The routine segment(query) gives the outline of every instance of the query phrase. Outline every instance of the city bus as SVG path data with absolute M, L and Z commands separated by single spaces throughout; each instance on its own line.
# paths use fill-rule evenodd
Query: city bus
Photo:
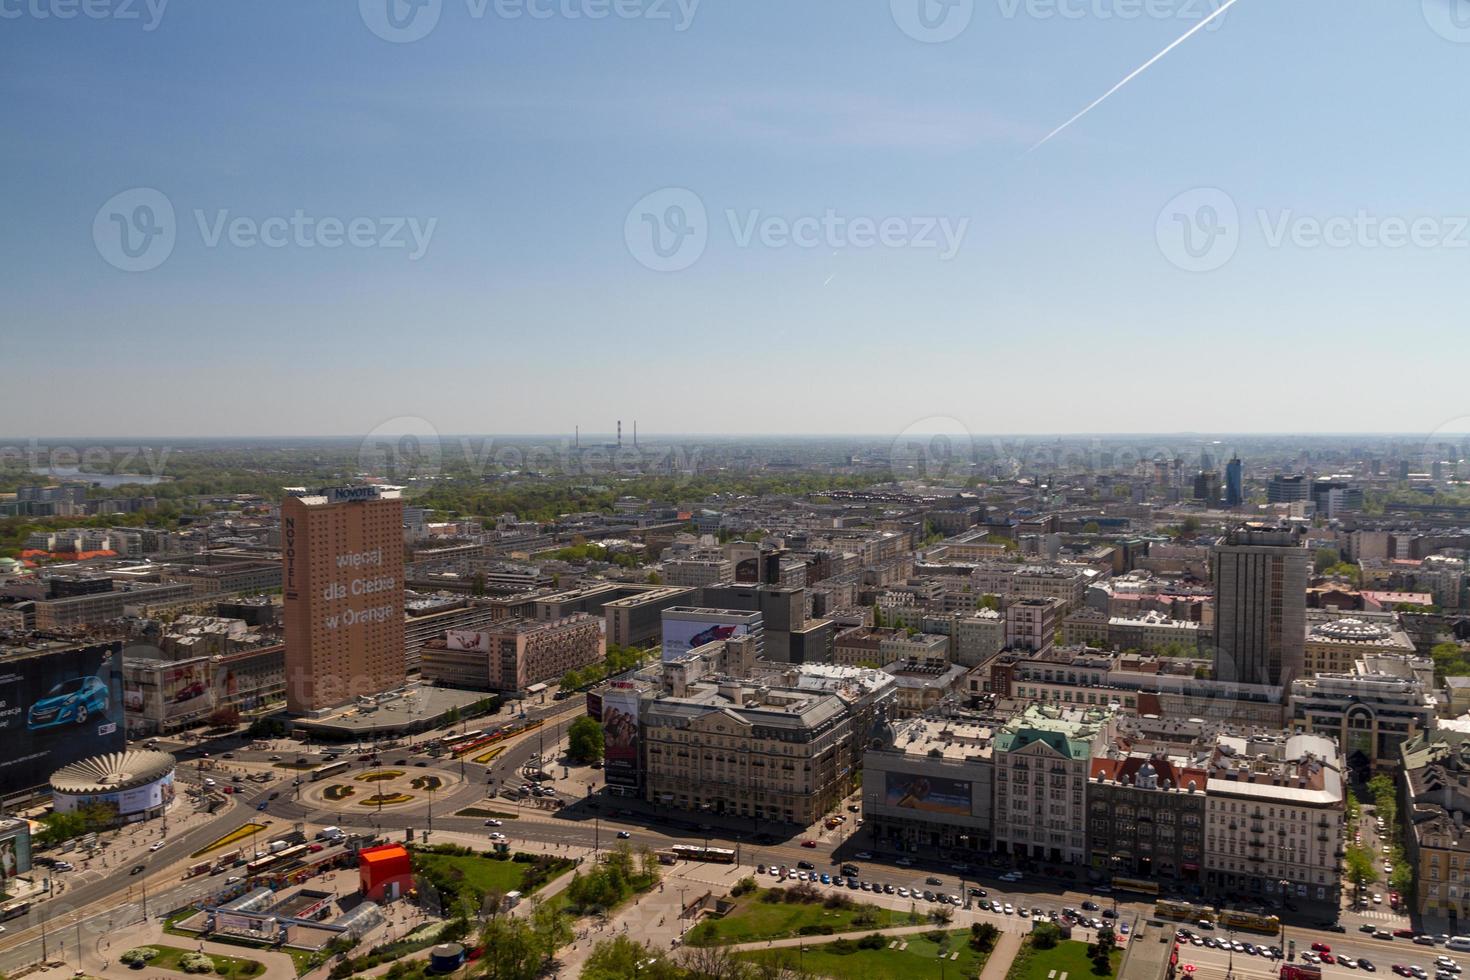
M 294 860 L 298 860 L 304 858 L 309 852 L 309 845 L 303 843 L 289 847 L 277 853 L 275 857 L 282 865 L 287 864 Z
M 676 858 L 686 860 L 712 863 L 733 864 L 735 857 L 734 850 L 723 848 L 680 844 L 672 846 L 671 850 Z
M 348 771 L 350 763 L 347 759 L 335 762 L 325 764 L 317 767 L 310 772 L 311 780 L 314 781 L 333 776 Z
M 31 902 L 22 900 L 23 901 L 12 902 L 0 908 L 0 920 L 7 920 L 19 917 L 28 913 L 31 908 Z
M 1231 909 L 1223 911 L 1218 916 L 1218 923 L 1226 928 L 1274 935 L 1280 931 L 1280 918 L 1273 914 L 1260 914 Z
M 484 732 L 476 731 L 455 735 L 446 736 L 439 740 L 441 745 L 446 748 L 452 750 L 458 745 L 476 740 L 484 737 Z
M 246 864 L 246 870 L 247 876 L 254 876 L 263 873 L 279 863 L 280 858 L 280 854 L 268 854 Z
M 1214 922 L 1215 914 L 1211 908 L 1178 901 L 1166 900 L 1159 900 L 1155 906 L 1155 914 L 1158 918 L 1176 921 L 1196 923 L 1203 921 L 1208 922 Z

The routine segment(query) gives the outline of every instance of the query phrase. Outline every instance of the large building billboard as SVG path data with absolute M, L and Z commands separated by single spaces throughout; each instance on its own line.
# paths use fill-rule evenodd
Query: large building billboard
M 605 781 L 611 785 L 638 786 L 639 691 L 633 688 L 611 688 L 602 695 L 601 716 L 604 733 Z
M 54 770 L 78 759 L 125 748 L 121 666 L 121 643 L 108 643 L 77 649 L 38 653 L 0 659 L 0 794 L 14 793 L 46 783 Z
M 885 775 L 885 804 L 890 807 L 915 810 L 928 813 L 968 817 L 972 815 L 972 784 L 966 781 L 893 771 L 887 771 Z
M 446 630 L 446 649 L 453 651 L 488 653 L 490 648 L 490 633 L 483 632 L 459 630 Z
M 13 820 L 8 827 L 0 824 L 0 887 L 16 875 L 28 872 L 32 869 L 30 829 L 26 822 L 19 820 Z
M 55 809 L 59 812 L 73 812 L 83 807 L 101 805 L 115 809 L 118 815 L 125 818 L 157 809 L 172 802 L 175 796 L 174 775 L 170 772 L 142 786 L 114 792 L 86 795 L 54 794 Z
M 668 662 L 683 656 L 691 650 L 712 642 L 744 635 L 748 632 L 746 624 L 692 619 L 673 619 L 665 617 L 662 623 L 663 636 L 662 643 L 662 662 Z

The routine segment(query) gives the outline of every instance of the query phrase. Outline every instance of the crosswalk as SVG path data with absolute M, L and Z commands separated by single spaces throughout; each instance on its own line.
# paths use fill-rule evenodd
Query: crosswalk
M 1389 910 L 1372 909 L 1357 913 L 1358 917 L 1371 920 L 1389 922 L 1401 922 L 1407 924 L 1408 920 L 1406 916 Z

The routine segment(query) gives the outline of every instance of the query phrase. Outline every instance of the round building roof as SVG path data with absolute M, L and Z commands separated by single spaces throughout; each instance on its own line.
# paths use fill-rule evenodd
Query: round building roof
M 1317 625 L 1311 632 L 1316 636 L 1329 639 L 1347 641 L 1361 641 L 1380 640 L 1388 637 L 1392 630 L 1381 624 L 1362 621 L 1354 618 L 1342 618 Z
M 176 761 L 175 756 L 162 751 L 130 749 L 123 751 L 91 757 L 71 763 L 54 772 L 50 781 L 52 791 L 70 794 L 96 794 L 123 791 L 143 786 L 167 775 L 175 769 Z

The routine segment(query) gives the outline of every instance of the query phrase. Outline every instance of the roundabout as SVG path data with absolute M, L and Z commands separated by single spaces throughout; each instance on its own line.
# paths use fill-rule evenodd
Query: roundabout
M 467 785 L 462 776 L 441 770 L 386 768 L 374 768 L 354 774 L 344 773 L 314 783 L 304 784 L 300 790 L 300 803 L 309 807 L 345 814 L 390 808 L 404 810 L 426 807 L 435 800 L 445 800 Z

